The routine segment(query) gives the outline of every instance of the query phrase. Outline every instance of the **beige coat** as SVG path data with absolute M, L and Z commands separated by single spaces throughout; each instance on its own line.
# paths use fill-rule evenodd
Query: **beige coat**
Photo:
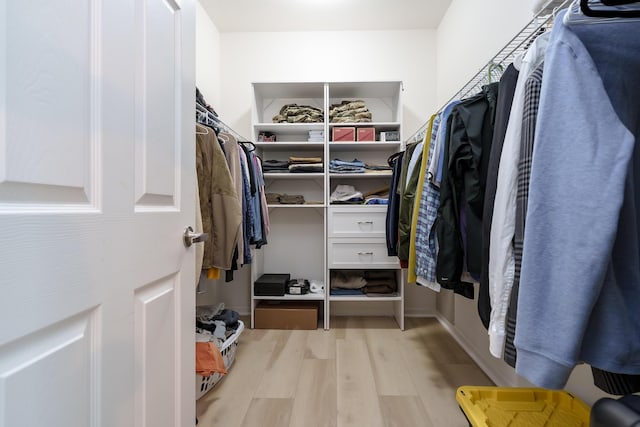
M 204 231 L 209 233 L 209 239 L 205 244 L 204 252 L 203 269 L 216 268 L 228 271 L 231 267 L 233 254 L 239 238 L 242 222 L 242 205 L 236 191 L 224 153 L 213 130 L 209 129 L 206 134 L 202 134 L 202 127 L 196 135 L 197 144 L 196 151 L 198 182 L 200 198 L 200 206 Z
M 220 132 L 218 135 L 219 140 L 224 141 L 224 152 L 237 195 L 242 204 L 243 181 L 242 177 L 243 171 L 241 167 L 238 142 L 234 136 L 224 132 Z M 244 245 L 243 230 L 240 226 L 240 234 L 238 238 L 238 262 L 239 266 L 244 264 Z

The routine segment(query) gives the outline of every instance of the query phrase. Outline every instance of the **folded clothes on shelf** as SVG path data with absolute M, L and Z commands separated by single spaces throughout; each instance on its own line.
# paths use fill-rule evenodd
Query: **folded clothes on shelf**
M 330 161 L 329 169 L 331 173 L 365 173 L 365 163 L 356 159 L 350 161 L 346 161 L 339 159 L 334 159 Z
M 305 200 L 303 195 L 293 195 L 273 193 L 266 193 L 267 204 L 305 204 Z
M 330 294 L 336 296 L 359 296 L 364 295 L 362 289 L 346 289 L 336 288 L 330 290 Z
M 392 168 L 391 167 L 387 165 L 367 164 L 365 165 L 365 169 L 369 170 L 380 171 L 392 170 Z
M 359 199 L 359 201 L 364 200 L 362 192 L 356 190 L 354 186 L 341 184 L 336 186 L 336 188 L 332 193 L 330 197 L 330 203 L 342 202 L 346 202 L 353 201 Z
M 366 106 L 365 102 L 361 100 L 350 101 L 348 100 L 344 100 L 339 104 L 331 104 L 329 112 L 330 122 L 335 123 L 347 123 L 372 122 L 372 114 Z
M 280 201 L 280 196 L 282 195 L 275 193 L 266 193 L 265 196 L 266 196 L 267 204 L 278 204 Z
M 364 167 L 365 167 L 365 163 L 357 159 L 355 159 L 351 161 L 347 161 L 336 158 L 330 161 L 330 165 L 341 166 Z
M 303 163 L 307 164 L 314 163 L 322 163 L 323 161 L 321 157 L 306 157 L 294 156 L 290 156 L 288 161 L 290 165 L 293 164 Z
M 280 204 L 304 204 L 305 200 L 303 196 L 301 195 L 290 195 L 284 194 L 280 196 Z
M 364 193 L 364 197 L 366 198 L 374 196 L 383 197 L 388 197 L 390 189 L 390 185 L 386 185 L 381 187 L 368 191 Z
M 289 162 L 285 160 L 264 160 L 263 163 L 263 172 L 284 172 L 288 171 Z
M 367 205 L 387 205 L 389 204 L 389 200 L 388 198 L 378 197 L 369 197 L 371 198 L 366 198 L 364 204 Z
M 324 114 L 322 109 L 306 105 L 286 104 L 281 109 L 277 115 L 273 117 L 272 121 L 275 123 L 320 123 L 324 121 Z
M 330 277 L 330 281 L 331 289 L 361 289 L 366 285 L 366 281 L 364 277 L 364 272 L 360 270 L 331 270 Z
M 295 164 L 291 164 L 288 168 L 289 172 L 294 173 L 321 173 L 325 170 L 322 163 L 297 163 Z

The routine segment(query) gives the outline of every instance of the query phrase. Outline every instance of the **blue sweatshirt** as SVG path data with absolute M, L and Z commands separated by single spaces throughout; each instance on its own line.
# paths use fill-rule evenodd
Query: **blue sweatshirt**
M 545 67 L 535 139 L 524 244 L 515 341 L 518 357 L 516 367 L 518 373 L 539 386 L 562 389 L 575 365 L 583 361 L 601 369 L 617 373 L 640 374 L 640 174 L 634 172 L 634 162 L 640 168 L 640 156 L 634 148 L 640 126 L 638 107 L 640 100 L 640 23 L 632 21 L 608 24 L 577 24 L 565 26 L 562 12 L 556 20 L 545 58 Z

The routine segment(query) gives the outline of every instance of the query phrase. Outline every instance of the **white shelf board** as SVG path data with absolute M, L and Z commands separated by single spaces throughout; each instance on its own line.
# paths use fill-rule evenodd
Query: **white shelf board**
M 319 294 L 310 293 L 303 295 L 289 295 L 289 294 L 282 296 L 254 296 L 253 299 L 256 300 L 305 300 L 322 301 L 326 298 L 324 294 Z
M 324 146 L 324 142 L 311 142 L 302 141 L 298 142 L 255 142 L 254 145 L 264 150 L 267 149 L 279 150 L 280 149 L 308 149 L 306 148 L 315 149 L 322 149 Z
M 294 209 L 311 208 L 323 208 L 327 205 L 323 204 L 268 204 L 267 207 L 270 208 L 285 208 L 289 209 L 296 208 Z
M 392 177 L 392 171 L 382 171 L 378 172 L 353 173 L 329 173 L 330 178 L 336 178 L 334 179 L 345 178 L 355 178 L 362 179 L 381 178 Z
M 369 302 L 380 301 L 399 301 L 403 298 L 399 295 L 387 297 L 368 297 L 364 295 L 362 296 L 353 295 L 347 296 L 342 296 L 330 295 L 329 299 L 332 301 L 355 302 L 360 302 L 365 301 Z
M 365 150 L 369 151 L 388 150 L 393 150 L 397 151 L 401 145 L 401 141 L 384 141 L 386 142 L 378 141 L 371 141 L 351 142 L 353 141 L 346 142 L 329 142 L 330 150 L 335 151 L 342 151 Z
M 300 179 L 321 179 L 324 177 L 324 173 L 296 173 L 284 172 L 280 173 L 274 172 L 268 172 L 263 174 L 265 179 L 291 179 L 295 180 Z
M 399 122 L 368 122 L 346 123 L 340 123 L 330 122 L 329 125 L 330 128 L 337 127 L 374 127 L 379 130 L 383 128 L 388 128 L 394 130 L 398 130 L 402 124 Z
M 304 134 L 312 130 L 316 131 L 320 130 L 324 130 L 324 123 L 258 123 L 253 125 L 256 133 L 263 131 L 286 135 Z

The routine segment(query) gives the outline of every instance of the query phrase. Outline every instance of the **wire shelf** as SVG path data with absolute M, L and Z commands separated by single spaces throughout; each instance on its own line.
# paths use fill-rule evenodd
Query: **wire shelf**
M 480 92 L 482 86 L 492 81 L 498 81 L 503 71 L 520 53 L 524 52 L 539 35 L 543 33 L 552 25 L 555 14 L 555 11 L 563 8 L 571 3 L 571 0 L 549 0 L 526 26 L 515 36 L 495 55 L 464 85 L 445 103 L 436 111 L 440 111 L 453 100 L 465 98 Z M 410 138 L 406 139 L 407 143 L 418 141 L 424 138 L 428 124 L 427 120 Z

